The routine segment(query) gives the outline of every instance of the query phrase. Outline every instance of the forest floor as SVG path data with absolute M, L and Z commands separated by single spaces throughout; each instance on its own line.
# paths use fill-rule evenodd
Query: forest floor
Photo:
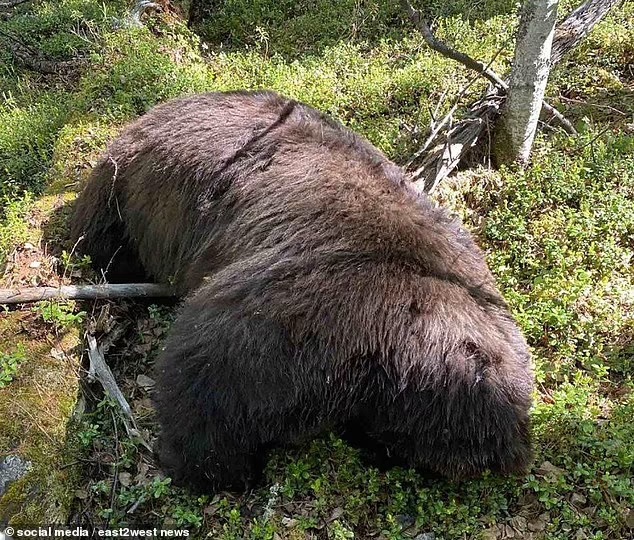
M 174 316 L 174 304 L 144 302 L 49 302 L 0 312 L 0 458 L 14 454 L 33 464 L 31 473 L 12 485 L 0 502 L 0 523 L 9 515 L 17 524 L 64 520 L 91 526 L 187 528 L 193 536 L 223 539 L 505 539 L 634 539 L 634 2 L 624 2 L 552 74 L 547 97 L 575 124 L 580 134 L 573 138 L 556 130 L 543 130 L 536 143 L 532 165 L 525 171 L 493 171 L 478 163 L 445 182 L 434 198 L 461 217 L 485 249 L 490 266 L 532 348 L 538 385 L 532 414 L 536 456 L 530 475 L 512 478 L 491 476 L 463 483 L 425 479 L 412 470 L 377 471 L 358 451 L 330 435 L 301 448 L 272 453 L 262 485 L 247 494 L 196 495 L 171 485 L 141 441 L 153 444 L 157 432 L 151 399 L 153 361 Z M 231 0 L 193 32 L 185 26 L 180 7 L 165 3 L 138 26 L 129 18 L 130 6 L 120 1 L 37 0 L 0 12 L 0 249 L 1 287 L 94 281 L 89 265 L 67 244 L 66 215 L 95 161 L 122 126 L 157 103 L 191 92 L 268 87 L 321 109 L 369 139 L 397 163 L 405 163 L 424 140 L 434 112 L 445 113 L 473 74 L 429 49 L 393 1 L 317 0 L 311 2 Z M 507 74 L 517 17 L 515 3 L 507 0 L 418 4 L 434 17 L 438 36 Z M 87 327 L 109 345 L 107 359 L 140 427 L 138 436 L 128 436 L 118 408 L 88 381 L 81 337 Z M 486 87 L 479 81 L 462 96 L 463 111 Z M 575 6 L 568 0 L 561 7 L 563 16 Z

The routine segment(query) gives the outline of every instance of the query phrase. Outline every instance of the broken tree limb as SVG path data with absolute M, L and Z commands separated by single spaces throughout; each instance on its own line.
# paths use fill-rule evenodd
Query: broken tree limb
M 84 300 L 142 297 L 171 297 L 176 295 L 174 289 L 168 285 L 149 283 L 133 283 L 127 284 L 79 285 L 72 285 L 56 287 L 41 287 L 6 289 L 0 289 L 0 304 L 12 304 L 38 302 L 44 300 Z
M 106 362 L 102 351 L 98 348 L 96 340 L 93 335 L 88 334 L 87 337 L 89 362 L 90 364 L 88 374 L 88 378 L 90 382 L 98 381 L 103 387 L 106 392 L 119 406 L 125 418 L 133 425 L 135 424 L 132 414 L 131 408 L 118 386 L 110 369 Z
M 473 105 L 464 118 L 444 131 L 433 144 L 429 145 L 429 149 L 406 168 L 410 171 L 410 176 L 418 190 L 430 193 L 435 190 L 439 183 L 455 169 L 467 151 L 477 143 L 481 135 L 498 116 L 505 96 L 496 88 L 483 98 Z
M 123 422 L 127 432 L 130 437 L 136 439 L 149 450 L 152 451 L 151 447 L 142 437 L 138 429 L 130 406 L 116 382 L 113 374 L 105 360 L 103 352 L 97 345 L 96 339 L 93 335 L 89 334 L 87 336 L 89 362 L 88 381 L 98 381 L 104 389 L 105 393 L 115 401 L 121 410 Z
M 545 101 L 542 101 L 542 105 L 541 116 L 544 121 L 548 122 L 549 118 L 555 118 L 561 126 L 568 134 L 575 135 L 578 133 L 570 121 L 558 110 L 554 107 L 549 104 Z
M 621 3 L 622 0 L 589 0 L 576 9 L 561 23 L 557 26 L 553 43 L 551 55 L 551 64 L 554 65 L 560 62 L 564 55 L 577 46 L 607 14 L 611 9 Z

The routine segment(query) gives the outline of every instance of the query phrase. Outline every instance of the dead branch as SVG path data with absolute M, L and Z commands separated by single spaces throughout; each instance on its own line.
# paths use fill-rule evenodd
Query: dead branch
M 402 6 L 408 13 L 411 20 L 420 32 L 427 43 L 432 49 L 464 65 L 468 68 L 479 73 L 484 77 L 494 84 L 504 88 L 508 87 L 507 83 L 497 74 L 493 71 L 485 64 L 472 58 L 466 54 L 451 47 L 436 38 L 426 21 L 421 17 L 421 13 L 412 6 L 408 0 L 402 0 Z
M 550 118 L 554 118 L 568 134 L 575 135 L 578 133 L 570 121 L 559 111 L 554 107 L 549 104 L 545 101 L 543 101 L 541 115 L 546 121 Z
M 76 285 L 53 287 L 33 287 L 17 289 L 0 289 L 0 304 L 7 304 L 30 303 L 45 300 L 90 300 L 140 297 L 171 297 L 176 295 L 174 289 L 168 285 L 149 283 L 133 283 L 131 284 Z
M 490 93 L 473 105 L 464 118 L 441 133 L 416 162 L 411 164 L 408 168 L 411 172 L 411 178 L 420 191 L 431 192 L 436 189 L 439 183 L 455 169 L 468 150 L 477 144 L 481 135 L 500 113 L 500 109 L 505 97 L 499 89 L 493 89 Z
M 621 3 L 621 0 L 587 0 L 584 4 L 575 9 L 564 21 L 560 23 L 556 29 L 551 55 L 551 63 L 554 65 L 560 62 L 564 55 L 577 46 L 607 14 L 611 9 Z
M 117 384 L 111 371 L 105 360 L 102 350 L 97 345 L 96 339 L 92 334 L 87 335 L 89 361 L 90 363 L 88 374 L 89 381 L 98 381 L 104 389 L 105 393 L 113 399 L 118 405 L 122 413 L 122 420 L 129 436 L 140 441 L 148 450 L 152 451 L 151 447 L 142 437 L 136 425 L 131 408 Z
M 105 391 L 119 406 L 125 418 L 133 425 L 135 424 L 132 414 L 131 408 L 119 388 L 109 367 L 106 363 L 102 352 L 98 347 L 94 335 L 87 335 L 88 353 L 90 364 L 88 375 L 88 380 L 91 382 L 98 381 L 103 387 Z

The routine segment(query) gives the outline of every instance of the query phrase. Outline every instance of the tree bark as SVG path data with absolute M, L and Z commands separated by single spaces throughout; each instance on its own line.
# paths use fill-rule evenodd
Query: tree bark
M 514 62 L 509 82 L 508 95 L 505 107 L 496 130 L 493 151 L 498 164 L 517 162 L 524 165 L 528 163 L 534 139 L 551 66 L 551 53 L 557 14 L 558 0 L 524 0 L 516 44 Z
M 578 45 L 607 14 L 610 10 L 621 2 L 621 0 L 589 0 L 572 12 L 562 23 L 557 26 L 553 43 L 551 57 L 551 63 L 554 65 L 558 63 L 564 55 Z

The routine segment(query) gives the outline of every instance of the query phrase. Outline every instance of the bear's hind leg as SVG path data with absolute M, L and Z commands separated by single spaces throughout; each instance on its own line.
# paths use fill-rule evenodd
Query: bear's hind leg
M 184 304 L 157 363 L 157 409 L 162 431 L 159 451 L 161 464 L 177 483 L 241 489 L 253 482 L 261 473 L 263 452 L 272 445 L 295 442 L 308 432 L 312 433 L 321 420 L 320 400 L 314 393 L 313 374 L 302 372 L 302 363 L 296 361 L 296 351 L 282 326 L 275 322 L 246 308 L 238 302 L 215 299 L 212 285 L 201 289 Z

